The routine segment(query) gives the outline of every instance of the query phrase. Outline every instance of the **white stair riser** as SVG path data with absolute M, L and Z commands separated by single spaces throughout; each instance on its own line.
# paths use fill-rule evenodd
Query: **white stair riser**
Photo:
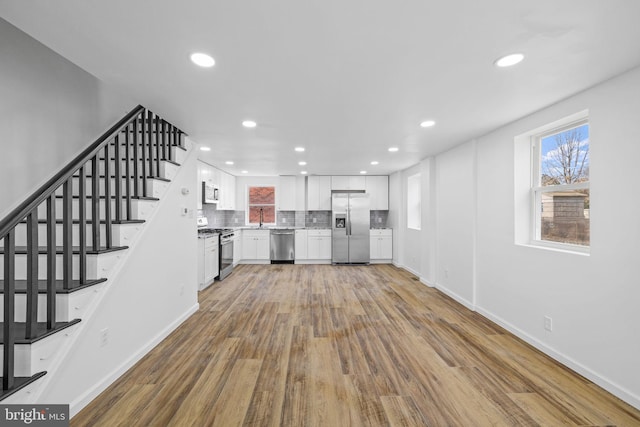
M 124 251 L 115 251 L 96 255 L 87 255 L 87 279 L 94 279 L 107 277 L 109 271 L 112 267 L 123 255 Z M 22 254 L 15 255 L 15 279 L 24 280 L 27 276 L 26 255 Z M 38 278 L 42 280 L 47 279 L 47 256 L 43 254 L 38 256 Z M 60 280 L 63 279 L 63 259 L 62 255 L 56 255 L 56 279 Z M 79 279 L 79 255 L 72 255 L 72 279 Z M 4 255 L 0 255 L 0 277 L 4 277 Z
M 106 282 L 105 282 L 73 292 L 64 294 L 60 293 L 56 294 L 56 322 L 63 322 L 70 321 L 77 318 L 82 318 L 88 306 L 97 293 L 101 291 Z M 14 320 L 17 322 L 26 322 L 26 293 L 15 294 L 15 315 Z M 37 318 L 39 322 L 45 322 L 47 318 L 47 295 L 41 293 L 38 297 L 38 314 Z M 0 293 L 0 319 L 4 319 L 4 296 Z
M 144 164 L 146 176 L 157 176 L 157 171 L 154 163 L 153 170 L 148 169 L 150 168 L 148 157 Z M 105 163 L 103 159 L 98 162 L 98 172 L 100 176 L 104 175 L 105 169 Z M 114 175 L 115 171 L 115 160 L 110 160 L 109 165 L 109 169 L 110 175 Z M 163 175 L 163 164 L 169 163 L 161 159 L 160 164 L 160 173 L 159 177 L 169 179 L 169 177 Z M 121 174 L 125 175 L 126 167 L 126 160 L 121 160 L 120 167 Z M 133 177 L 134 169 L 134 162 L 132 158 L 129 164 L 130 173 Z M 139 158 L 138 163 L 138 173 L 142 174 L 142 162 Z M 92 174 L 91 166 L 85 167 L 85 174 Z M 182 161 L 187 157 L 183 155 L 180 157 Z M 173 160 L 174 162 L 181 163 L 179 160 Z M 184 150 L 178 150 L 182 152 Z
M 112 244 L 115 246 L 125 246 L 130 243 L 132 236 L 139 227 L 140 224 L 112 224 Z M 16 246 L 27 246 L 27 224 L 22 223 L 17 226 L 15 234 Z M 38 246 L 46 246 L 47 242 L 47 228 L 46 224 L 39 223 L 38 226 Z M 56 222 L 56 246 L 62 246 L 64 237 L 63 232 L 64 228 L 62 224 Z M 79 224 L 72 224 L 72 246 L 79 246 L 79 231 L 80 227 Z M 91 246 L 93 241 L 92 230 L 92 224 L 86 224 L 86 242 L 87 246 Z M 106 233 L 106 224 L 100 224 L 100 242 L 104 245 Z M 0 238 L 0 246 L 4 241 Z
M 145 217 L 155 205 L 156 201 L 146 200 L 136 200 L 132 200 L 131 217 L 130 219 L 145 219 Z M 63 199 L 56 199 L 55 206 L 57 220 L 63 218 Z M 72 201 L 72 215 L 73 219 L 78 219 L 79 207 L 77 198 Z M 92 201 L 89 198 L 86 202 L 86 219 L 88 220 L 92 219 L 92 210 L 91 205 Z M 100 199 L 99 204 L 99 210 L 100 220 L 104 220 L 105 212 L 105 203 L 104 199 Z M 38 208 L 38 217 L 42 219 L 46 218 L 46 202 Z M 115 200 L 111 200 L 111 219 L 115 221 Z M 126 219 L 125 212 L 125 204 L 122 202 L 122 219 Z
M 42 371 L 46 371 L 50 364 L 54 359 L 53 357 L 57 351 L 65 345 L 64 341 L 70 339 L 78 327 L 78 324 L 76 324 L 40 340 L 30 345 L 22 344 L 15 345 L 15 354 L 14 358 L 15 362 L 15 376 L 31 376 Z M 0 363 L 3 363 L 3 352 L 0 350 Z M 1 344 L 0 349 L 4 349 Z

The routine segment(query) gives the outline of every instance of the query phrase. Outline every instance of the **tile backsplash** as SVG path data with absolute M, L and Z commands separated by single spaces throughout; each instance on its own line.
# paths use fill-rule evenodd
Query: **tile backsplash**
M 326 211 L 277 211 L 277 226 L 308 227 L 331 228 L 331 210 Z M 245 211 L 237 211 L 217 210 L 206 205 L 205 208 L 198 211 L 198 216 L 203 216 L 207 217 L 209 223 L 209 227 L 214 228 L 241 227 L 246 225 L 245 220 Z M 388 211 L 371 210 L 370 213 L 370 228 L 385 228 L 387 225 L 388 215 Z

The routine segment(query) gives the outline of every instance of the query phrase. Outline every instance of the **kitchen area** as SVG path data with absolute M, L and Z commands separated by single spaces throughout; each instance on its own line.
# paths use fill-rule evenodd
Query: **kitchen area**
M 388 176 L 380 175 L 330 176 L 326 175 L 292 176 L 233 176 L 203 161 L 198 161 L 198 195 L 197 216 L 198 238 L 198 287 L 201 291 L 218 280 L 224 280 L 238 264 L 350 264 L 391 263 L 393 258 L 393 230 L 387 227 L 389 213 Z

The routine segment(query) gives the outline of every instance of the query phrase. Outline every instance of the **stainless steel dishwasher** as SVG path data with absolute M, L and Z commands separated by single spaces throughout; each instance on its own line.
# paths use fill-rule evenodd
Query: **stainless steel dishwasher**
M 295 231 L 292 229 L 271 229 L 270 234 L 270 255 L 271 263 L 294 263 L 295 255 L 294 240 L 295 242 Z

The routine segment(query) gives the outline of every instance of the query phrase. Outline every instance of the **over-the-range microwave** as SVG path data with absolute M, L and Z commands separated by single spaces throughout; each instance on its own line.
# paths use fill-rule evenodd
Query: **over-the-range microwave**
M 212 184 L 202 181 L 202 193 L 203 203 L 218 203 L 219 197 L 219 191 L 217 187 Z

